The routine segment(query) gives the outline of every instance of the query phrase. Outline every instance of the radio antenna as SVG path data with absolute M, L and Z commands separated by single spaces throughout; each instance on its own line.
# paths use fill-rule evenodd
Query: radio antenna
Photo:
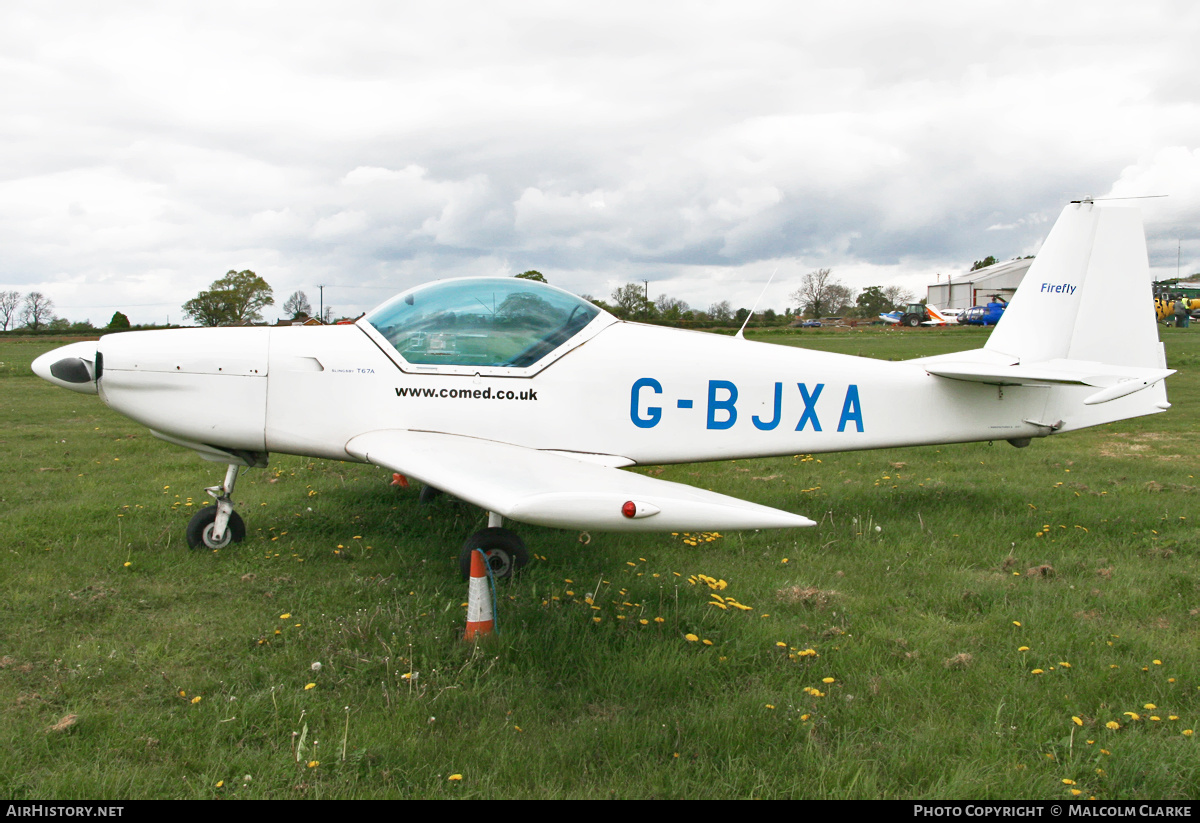
M 758 305 L 778 270 L 778 265 L 771 275 L 752 308 L 735 337 L 735 338 L 744 340 L 744 331 L 755 311 Z

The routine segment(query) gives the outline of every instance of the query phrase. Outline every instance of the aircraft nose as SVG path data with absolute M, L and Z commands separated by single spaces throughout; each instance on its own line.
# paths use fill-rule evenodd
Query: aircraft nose
M 78 392 L 94 395 L 98 393 L 96 381 L 98 377 L 97 361 L 98 357 L 96 341 L 87 341 L 71 344 L 55 349 L 40 356 L 33 361 L 32 368 L 35 374 L 52 384 Z

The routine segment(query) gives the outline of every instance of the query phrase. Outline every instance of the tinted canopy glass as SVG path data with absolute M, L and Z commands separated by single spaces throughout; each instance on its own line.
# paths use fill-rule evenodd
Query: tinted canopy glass
M 437 365 L 524 368 L 536 363 L 589 324 L 601 312 L 596 306 L 564 291 L 535 282 L 514 278 L 486 278 L 443 281 L 424 286 L 400 295 L 367 315 L 366 319 L 408 363 Z

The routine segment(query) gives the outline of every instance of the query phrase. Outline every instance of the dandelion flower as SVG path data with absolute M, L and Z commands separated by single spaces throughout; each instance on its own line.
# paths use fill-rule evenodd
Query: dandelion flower
M 1072 716 L 1071 720 L 1074 724 L 1078 726 L 1082 726 L 1083 722 L 1080 717 L 1076 716 Z
M 1116 721 L 1108 721 L 1106 724 L 1106 728 L 1110 730 L 1118 730 L 1121 728 L 1120 724 Z
M 1160 666 L 1162 665 L 1162 661 L 1158 659 L 1155 659 L 1152 661 L 1154 665 L 1158 665 Z
M 1189 737 L 1193 735 L 1193 730 L 1191 729 L 1186 729 L 1182 731 L 1183 736 L 1189 736 Z
M 1070 793 L 1074 796 L 1079 797 L 1082 793 L 1083 792 L 1079 789 L 1074 788 L 1070 789 Z
M 769 704 L 765 704 L 766 708 L 774 710 L 775 708 L 776 707 L 772 704 L 767 703 Z
M 315 687 L 316 684 L 312 682 L 305 684 L 304 690 L 310 690 Z
M 289 612 L 284 614 L 280 615 L 280 619 L 288 619 L 292 616 Z
M 1012 624 L 1017 627 L 1021 627 L 1022 624 L 1018 621 L 1013 621 Z
M 835 678 L 831 677 L 827 677 L 822 679 L 823 684 L 831 684 L 835 682 Z
M 1144 704 L 1144 709 L 1149 710 L 1153 710 L 1157 708 L 1156 704 L 1150 703 L 1146 703 L 1148 704 Z
M 462 774 L 457 773 L 450 775 L 447 779 L 450 781 L 460 781 L 464 778 Z
M 1076 781 L 1068 778 L 1065 778 L 1061 780 L 1064 785 L 1076 785 Z
M 216 783 L 216 788 L 222 788 L 224 784 L 224 780 L 221 780 Z
M 1022 646 L 1018 648 L 1019 653 L 1020 652 L 1024 652 L 1029 651 L 1029 647 L 1027 646 Z
M 713 642 L 712 641 L 708 639 L 703 639 L 702 643 L 707 646 L 712 646 Z
M 197 704 L 202 701 L 202 697 L 200 696 L 196 696 L 191 700 L 191 704 Z
M 311 769 L 319 766 L 319 761 L 315 760 L 307 762 L 307 767 Z
M 685 639 L 690 642 L 697 642 L 699 639 L 697 635 L 691 633 L 685 634 Z
M 1036 668 L 1031 671 L 1031 673 L 1036 674 L 1040 674 L 1044 673 L 1044 670 L 1040 668 Z

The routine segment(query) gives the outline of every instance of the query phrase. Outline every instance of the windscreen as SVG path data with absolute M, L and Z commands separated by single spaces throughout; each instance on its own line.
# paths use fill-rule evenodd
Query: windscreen
M 517 278 L 483 278 L 446 281 L 430 284 L 398 296 L 369 314 L 365 319 L 411 364 L 524 368 L 536 363 L 590 323 L 601 311 L 589 302 L 556 288 Z

